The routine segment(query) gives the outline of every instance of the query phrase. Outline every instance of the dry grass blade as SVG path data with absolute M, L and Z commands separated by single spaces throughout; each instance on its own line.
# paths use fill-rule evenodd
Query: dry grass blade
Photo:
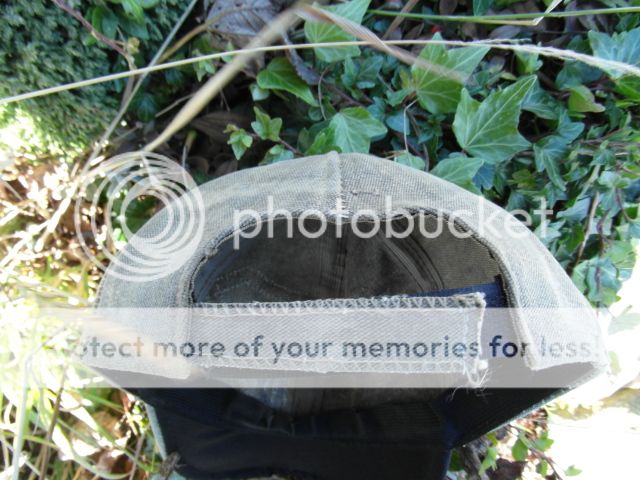
M 212 60 L 241 55 L 246 53 L 259 54 L 257 53 L 284 51 L 294 49 L 306 49 L 326 47 L 336 48 L 354 46 L 370 46 L 370 42 L 357 40 L 320 43 L 309 43 L 255 47 L 197 56 L 175 61 L 93 78 L 47 88 L 0 99 L 0 106 L 11 103 L 108 82 L 143 74 L 156 72 L 181 67 L 202 61 Z M 401 46 L 439 44 L 456 47 L 477 46 L 485 46 L 505 50 L 537 53 L 543 56 L 565 60 L 572 60 L 579 61 L 600 69 L 606 68 L 617 69 L 629 75 L 640 76 L 640 68 L 619 61 L 607 60 L 590 55 L 562 49 L 515 43 L 511 40 L 501 39 L 486 41 L 479 41 L 429 40 L 418 39 L 414 40 L 379 40 L 382 44 Z
M 555 11 L 550 7 L 544 12 L 499 14 L 493 15 L 445 15 L 422 13 L 412 13 L 373 9 L 368 10 L 369 13 L 382 16 L 401 17 L 438 22 L 467 22 L 483 24 L 494 24 L 499 25 L 512 24 L 516 21 L 526 20 L 530 22 L 539 22 L 541 18 L 558 18 L 575 17 L 591 15 L 609 15 L 631 13 L 640 13 L 640 7 L 636 6 L 630 6 L 626 7 L 597 8 L 593 9 L 575 10 Z M 532 23 L 527 23 L 527 25 L 532 25 Z
M 382 38 L 383 40 L 388 38 L 400 25 L 404 21 L 405 17 L 401 16 L 396 16 L 391 23 L 385 32 Z M 402 7 L 401 13 L 406 13 L 411 11 L 415 6 L 418 2 L 418 0 L 410 0 Z
M 63 374 L 58 392 L 57 392 L 51 420 L 45 439 L 46 441 L 51 442 L 55 425 L 58 419 L 61 405 L 61 400 L 64 389 L 65 378 Z M 48 445 L 44 445 L 38 457 L 38 460 L 36 464 L 40 470 L 40 480 L 46 480 L 46 473 L 49 465 L 49 461 L 51 450 Z

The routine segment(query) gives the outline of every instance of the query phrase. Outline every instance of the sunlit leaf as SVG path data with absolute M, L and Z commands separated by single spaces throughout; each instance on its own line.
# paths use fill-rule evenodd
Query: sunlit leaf
M 465 151 L 488 162 L 494 163 L 507 160 L 517 153 L 529 147 L 530 143 L 518 132 L 518 124 L 522 101 L 535 83 L 535 77 L 524 77 L 505 89 L 492 92 L 482 103 L 473 99 L 464 88 L 457 108 L 453 127 L 454 133 L 459 144 Z
M 435 68 L 429 69 L 423 68 L 417 64 L 412 67 L 412 77 L 419 103 L 424 108 L 433 113 L 446 113 L 455 111 L 464 84 L 489 50 L 487 47 L 467 47 L 448 50 L 444 45 L 434 44 L 429 44 L 421 51 L 419 58 Z M 436 40 L 442 40 L 438 32 L 432 39 Z

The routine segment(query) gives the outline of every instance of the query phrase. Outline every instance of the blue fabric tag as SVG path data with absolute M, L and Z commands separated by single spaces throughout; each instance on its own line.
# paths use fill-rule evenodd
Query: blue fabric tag
M 421 292 L 409 295 L 414 296 L 434 297 L 439 296 L 443 297 L 471 293 L 484 293 L 487 308 L 502 308 L 507 307 L 507 304 L 500 280 L 497 278 L 491 283 L 483 284 L 460 288 L 448 289 L 439 291 Z

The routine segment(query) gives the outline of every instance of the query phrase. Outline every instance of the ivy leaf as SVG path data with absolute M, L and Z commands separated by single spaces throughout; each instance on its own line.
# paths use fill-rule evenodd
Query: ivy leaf
M 523 440 L 520 436 L 516 441 L 512 447 L 511 452 L 513 457 L 515 461 L 526 461 L 529 451 L 527 444 Z
M 139 119 L 144 122 L 148 122 L 154 119 L 159 109 L 156 99 L 151 93 L 145 91 L 141 91 L 134 98 L 132 107 L 134 108 Z
M 144 13 L 143 8 L 137 0 L 121 0 L 121 4 L 126 14 L 131 18 L 137 22 L 142 23 L 144 22 Z
M 473 178 L 473 183 L 480 188 L 487 190 L 493 187 L 494 180 L 496 173 L 495 165 L 484 163 Z
M 150 38 L 148 28 L 146 23 L 136 20 L 125 15 L 126 16 L 118 16 L 118 26 L 122 28 L 129 36 L 135 37 L 142 41 L 146 41 Z
M 343 64 L 344 72 L 341 78 L 343 85 L 348 88 L 354 87 L 357 79 L 358 73 L 358 68 L 351 58 L 346 58 Z
M 554 442 L 554 440 L 548 437 L 548 432 L 544 431 L 538 438 L 533 441 L 533 447 L 537 450 L 544 452 L 550 448 Z
M 460 146 L 469 153 L 491 163 L 496 163 L 510 159 L 513 155 L 529 147 L 530 143 L 517 131 L 521 103 L 536 81 L 536 77 L 530 76 L 519 80 L 505 89 L 493 92 L 481 103 L 473 99 L 465 89 L 462 91 L 461 100 L 456 111 L 453 127 L 453 131 Z
M 357 89 L 365 89 L 375 87 L 378 80 L 378 75 L 383 65 L 384 61 L 383 57 L 379 56 L 372 56 L 361 59 L 356 63 L 351 58 L 347 58 L 344 63 L 344 74 L 340 77 L 344 86 L 350 89 L 356 88 L 355 93 L 360 93 Z
M 256 84 L 258 83 L 252 83 L 249 87 L 253 101 L 257 102 L 258 101 L 264 100 L 269 97 L 270 93 L 268 90 L 265 90 L 261 88 Z
M 216 66 L 212 61 L 208 60 L 202 60 L 193 64 L 193 68 L 197 78 L 199 82 L 205 77 L 215 74 L 216 70 Z M 193 55 L 198 55 L 201 53 L 197 50 L 195 50 Z
M 547 461 L 543 459 L 541 459 L 536 467 L 536 472 L 542 476 L 543 477 L 547 477 L 548 473 L 549 465 Z
M 588 299 L 594 303 L 599 302 L 606 304 L 610 304 L 616 301 L 618 298 L 616 294 L 621 287 L 621 283 L 618 277 L 616 268 L 610 259 L 605 257 L 594 257 L 578 264 L 574 270 L 572 275 L 572 279 L 578 288 L 585 292 Z
M 253 139 L 244 129 L 236 127 L 235 125 L 230 125 L 225 129 L 225 133 L 229 133 L 231 134 L 227 143 L 231 146 L 235 156 L 239 160 L 243 156 L 246 151 L 253 144 Z
M 558 118 L 560 107 L 559 102 L 540 86 L 539 82 L 537 80 L 534 85 L 526 96 L 521 106 L 522 110 L 528 111 L 543 119 L 554 120 Z
M 569 143 L 573 141 L 583 132 L 585 127 L 584 123 L 580 122 L 574 122 L 570 120 L 569 114 L 567 110 L 562 109 L 559 115 L 558 120 L 558 125 L 556 130 L 558 135 L 563 138 Z
M 393 130 L 403 134 L 404 135 L 410 135 L 412 129 L 408 117 L 404 111 L 399 111 L 386 116 L 385 121 L 386 125 Z
M 261 139 L 266 140 L 278 141 L 282 124 L 282 118 L 277 118 L 273 119 L 267 114 L 255 106 L 254 111 L 256 115 L 256 121 L 252 122 L 251 126 L 255 132 Z
M 475 190 L 472 181 L 476 174 L 485 162 L 481 159 L 467 157 L 459 153 L 454 153 L 447 158 L 439 162 L 430 172 L 430 173 L 450 182 L 454 183 L 464 188 Z
M 304 152 L 306 156 L 324 154 L 332 151 L 336 151 L 341 152 L 341 149 L 336 145 L 334 133 L 333 129 L 327 128 L 318 133 L 313 142 L 305 152 Z
M 400 105 L 404 100 L 413 90 L 408 88 L 404 88 L 397 91 L 387 91 L 386 94 L 387 100 L 389 105 L 393 107 Z
M 588 196 L 581 198 L 576 198 L 572 205 L 557 213 L 556 217 L 559 219 L 563 218 L 571 222 L 579 222 L 586 218 L 588 213 L 589 208 L 591 204 L 591 198 Z
M 435 67 L 431 70 L 425 69 L 416 64 L 411 68 L 412 76 L 419 104 L 425 109 L 435 114 L 453 112 L 458 104 L 460 93 L 464 84 L 489 50 L 487 47 L 478 48 L 474 47 L 457 48 L 448 51 L 444 45 L 434 44 L 429 44 L 422 51 L 418 57 Z M 438 32 L 432 39 L 436 40 L 443 40 Z
M 262 162 L 264 164 L 276 163 L 277 162 L 287 160 L 294 158 L 294 154 L 283 146 L 278 144 L 269 149 L 264 158 Z
M 596 81 L 602 77 L 602 72 L 601 70 L 578 61 L 567 61 L 556 77 L 555 83 L 559 89 L 563 90 L 569 87 L 579 85 Z
M 289 92 L 298 97 L 310 105 L 317 106 L 317 103 L 308 85 L 299 77 L 294 68 L 285 57 L 275 57 L 266 68 L 257 75 L 257 83 L 259 87 L 264 90 L 280 90 Z
M 588 35 L 590 44 L 594 55 L 600 58 L 617 61 L 637 66 L 640 65 L 640 27 L 626 32 L 615 33 L 611 36 L 601 32 L 589 31 Z M 616 68 L 602 67 L 612 78 L 617 79 L 623 76 L 624 72 Z
M 305 36 L 310 43 L 320 43 L 355 40 L 353 36 L 345 32 L 337 26 L 322 22 L 306 21 L 304 27 Z M 351 0 L 353 1 L 331 6 L 318 8 L 325 10 L 356 23 L 361 24 L 364 16 L 369 6 L 371 0 Z M 349 46 L 338 48 L 323 47 L 314 49 L 316 56 L 323 61 L 329 63 L 341 61 L 347 58 L 360 55 L 360 49 L 356 46 Z
M 488 447 L 486 455 L 481 464 L 478 472 L 480 475 L 484 474 L 487 470 L 491 470 L 495 469 L 497 465 L 496 463 L 498 452 L 495 446 Z
M 560 162 L 567 157 L 569 151 L 568 147 L 568 143 L 566 139 L 558 135 L 551 135 L 537 142 L 533 147 L 536 167 L 538 172 L 546 171 L 549 178 L 554 185 L 561 189 L 565 187 L 565 183 L 560 172 Z
M 525 75 L 533 74 L 539 70 L 542 67 L 543 63 L 539 58 L 539 53 L 534 53 L 515 51 L 516 61 L 518 70 L 520 74 Z
M 565 471 L 565 475 L 570 476 L 576 476 L 581 474 L 582 472 L 582 470 L 577 468 L 573 465 L 570 465 Z
M 341 152 L 348 153 L 352 152 L 369 153 L 370 141 L 374 138 L 385 134 L 387 130 L 383 123 L 376 119 L 365 109 L 361 107 L 344 108 L 332 118 L 328 127 L 331 131 L 335 145 L 339 147 Z
M 88 16 L 94 29 L 95 28 L 101 33 L 107 37 L 113 39 L 116 37 L 118 24 L 118 18 L 107 6 L 96 6 L 89 9 Z
M 493 0 L 473 0 L 473 12 L 474 16 L 481 16 L 486 14 L 493 4 Z
M 619 79 L 616 83 L 615 90 L 619 93 L 623 95 L 633 101 L 633 102 L 640 103 L 640 78 L 635 76 L 627 75 Z
M 426 164 L 424 160 L 420 157 L 411 154 L 407 152 L 404 152 L 393 159 L 397 163 L 420 170 L 424 171 Z
M 583 85 L 569 87 L 570 94 L 568 100 L 569 111 L 581 113 L 592 112 L 596 113 L 604 111 L 604 106 L 596 102 L 593 94 L 590 89 Z

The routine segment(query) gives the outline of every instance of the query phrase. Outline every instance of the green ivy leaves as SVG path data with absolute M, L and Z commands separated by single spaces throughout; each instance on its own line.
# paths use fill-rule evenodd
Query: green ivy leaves
M 424 170 L 426 165 L 425 161 L 420 157 L 411 154 L 407 152 L 397 155 L 394 159 L 395 162 L 406 166 L 420 170 Z
M 256 133 L 261 139 L 274 141 L 278 141 L 280 137 L 280 132 L 282 125 L 282 118 L 277 118 L 273 119 L 263 111 L 256 107 L 253 108 L 256 115 L 256 120 L 250 124 L 251 126 Z
M 569 111 L 577 113 L 584 113 L 589 112 L 598 113 L 605 110 L 604 106 L 596 102 L 595 98 L 590 89 L 583 85 L 577 85 L 569 88 L 570 93 L 568 103 Z
M 489 50 L 487 47 L 466 47 L 447 50 L 444 45 L 434 44 L 428 44 L 418 57 L 433 68 L 426 69 L 417 64 L 412 67 L 412 76 L 419 104 L 424 108 L 434 114 L 452 112 L 456 110 L 460 97 L 460 93 L 464 84 Z M 439 33 L 433 36 L 433 40 L 443 40 Z
M 354 40 L 353 36 L 345 32 L 337 26 L 321 22 L 306 21 L 304 28 L 305 36 L 310 43 L 320 43 L 346 41 Z M 352 0 L 352 1 L 336 5 L 320 8 L 327 11 L 356 23 L 361 24 L 371 0 Z M 348 47 L 336 48 L 324 47 L 315 49 L 315 53 L 318 58 L 323 61 L 329 63 L 340 61 L 347 58 L 360 55 L 360 49 L 356 46 L 350 46 Z
M 564 188 L 565 184 L 560 172 L 560 163 L 568 156 L 569 150 L 567 141 L 559 135 L 551 135 L 536 143 L 533 148 L 536 167 L 537 172 L 546 171 L 552 183 L 559 188 Z
M 591 31 L 588 34 L 589 41 L 594 55 L 600 58 L 617 61 L 633 65 L 640 65 L 640 27 L 627 32 L 615 33 L 611 36 L 601 32 Z M 618 79 L 623 76 L 623 72 L 615 68 L 602 68 L 614 79 Z
M 473 184 L 472 181 L 475 176 L 484 163 L 483 159 L 475 158 L 470 158 L 458 153 L 454 153 L 447 158 L 439 162 L 431 171 L 432 174 L 470 190 L 477 190 Z
M 361 107 L 345 108 L 335 115 L 334 115 L 329 124 L 329 133 L 334 143 L 343 153 L 356 152 L 361 152 L 368 153 L 372 139 L 386 134 L 387 130 L 383 123 L 376 119 L 365 109 Z
M 279 90 L 291 93 L 310 105 L 315 106 L 318 105 L 308 85 L 299 77 L 294 68 L 285 57 L 275 57 L 269 64 L 266 69 L 260 72 L 257 77 L 257 83 L 259 88 L 265 90 Z
M 515 154 L 528 148 L 530 144 L 518 131 L 518 122 L 523 100 L 535 83 L 535 77 L 524 77 L 505 89 L 492 92 L 482 103 L 473 99 L 466 90 L 462 90 L 461 99 L 456 111 L 453 127 L 453 131 L 460 146 L 471 155 L 481 158 L 490 163 L 496 163 L 507 160 Z
M 240 159 L 244 154 L 249 147 L 253 144 L 253 137 L 243 129 L 237 127 L 233 125 L 229 125 L 225 131 L 225 133 L 230 133 L 229 139 L 227 143 L 231 146 L 234 153 L 236 159 Z

